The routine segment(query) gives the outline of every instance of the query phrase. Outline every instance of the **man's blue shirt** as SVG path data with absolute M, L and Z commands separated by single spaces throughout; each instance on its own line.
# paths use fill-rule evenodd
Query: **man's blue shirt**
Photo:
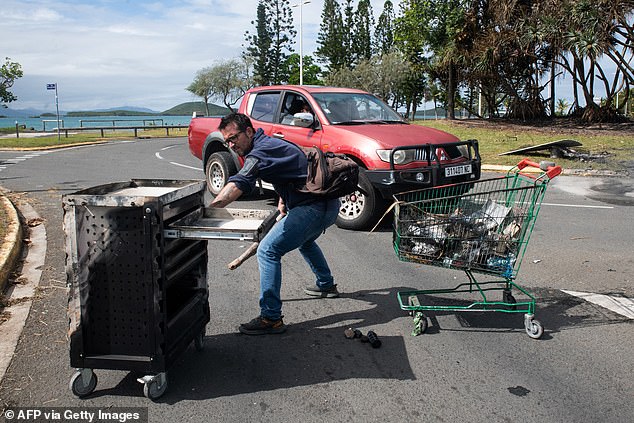
M 234 182 L 242 192 L 249 193 L 254 189 L 258 178 L 273 185 L 276 192 L 280 195 L 289 210 L 296 205 L 316 201 L 314 195 L 298 192 L 292 187 L 305 185 L 307 174 L 307 159 L 302 150 L 289 142 L 265 135 L 261 128 L 255 132 L 252 149 L 245 157 L 245 163 L 239 173 L 230 177 L 228 182 Z

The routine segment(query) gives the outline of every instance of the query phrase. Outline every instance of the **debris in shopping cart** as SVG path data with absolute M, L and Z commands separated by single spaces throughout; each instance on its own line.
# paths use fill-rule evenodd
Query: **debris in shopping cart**
M 430 256 L 434 254 L 441 249 L 435 244 L 430 243 L 426 242 L 422 242 L 414 241 L 411 248 L 411 252 L 418 255 L 425 255 Z
M 429 220 L 416 222 L 416 224 L 409 225 L 405 232 L 405 235 L 415 236 L 427 238 L 437 241 L 441 241 L 449 236 L 448 235 L 447 230 L 448 224 L 441 224 L 435 223 L 434 219 L 430 218 Z
M 474 201 L 467 196 L 456 203 L 445 204 L 441 207 L 425 208 L 417 204 L 403 206 L 399 228 L 402 232 L 398 239 L 397 247 L 401 253 L 412 254 L 418 262 L 441 265 L 448 268 L 474 268 L 506 274 L 512 273 L 517 255 L 520 249 L 526 211 L 516 205 L 506 206 L 507 202 L 500 203 L 494 199 L 488 198 L 482 202 Z
M 491 270 L 495 270 L 500 271 L 503 273 L 512 273 L 513 266 L 516 258 L 512 253 L 504 257 L 496 256 L 490 257 L 487 261 L 487 265 Z
M 511 209 L 510 207 L 506 207 L 497 203 L 493 200 L 489 198 L 481 209 L 466 217 L 466 221 L 471 225 L 476 232 L 483 233 L 492 230 L 499 226 L 505 219 Z

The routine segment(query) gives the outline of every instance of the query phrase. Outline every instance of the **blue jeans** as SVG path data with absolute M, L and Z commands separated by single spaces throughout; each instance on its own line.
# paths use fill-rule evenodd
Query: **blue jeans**
M 334 282 L 329 266 L 321 250 L 315 241 L 324 231 L 336 221 L 340 206 L 339 199 L 334 199 L 301 206 L 293 207 L 269 232 L 260 243 L 257 254 L 260 276 L 260 300 L 261 316 L 271 320 L 277 320 L 281 318 L 282 303 L 280 294 L 282 274 L 281 267 L 281 257 L 293 250 L 298 249 L 310 267 L 316 278 L 316 285 L 322 289 L 326 289 L 332 286 Z

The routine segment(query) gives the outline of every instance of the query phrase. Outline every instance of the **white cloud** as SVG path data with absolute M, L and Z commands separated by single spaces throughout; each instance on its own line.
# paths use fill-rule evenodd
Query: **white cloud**
M 8 57 L 22 65 L 24 76 L 15 82 L 13 89 L 19 100 L 10 104 L 12 108 L 53 108 L 50 92 L 46 91 L 46 83 L 58 82 L 60 105 L 64 110 L 80 110 L 128 105 L 164 110 L 183 102 L 196 100 L 186 89 L 193 79 L 197 71 L 225 59 L 236 58 L 241 55 L 245 31 L 254 29 L 251 23 L 256 17 L 257 0 L 189 0 L 173 1 L 117 0 L 29 0 L 0 0 L 0 59 Z M 322 0 L 303 5 L 303 52 L 308 55 L 315 50 L 323 5 Z M 383 6 L 384 0 L 372 0 L 373 10 L 377 17 Z M 294 7 L 295 25 L 299 25 L 298 9 Z M 399 6 L 396 0 L 393 7 L 398 14 Z M 297 4 L 299 0 L 291 0 L 291 4 Z
M 59 21 L 63 16 L 51 9 L 43 7 L 35 9 L 34 11 L 23 7 L 19 8 L 13 8 L 9 7 L 5 8 L 3 5 L 3 9 L 0 12 L 0 20 L 5 21 L 14 21 L 18 22 L 22 21 L 37 22 L 52 22 Z
M 244 34 L 255 14 L 257 0 L 238 1 L 222 0 L 198 1 L 87 1 L 83 2 L 34 0 L 29 2 L 14 0 L 3 0 L 0 16 L 0 56 L 9 57 L 23 66 L 24 76 L 16 81 L 13 90 L 19 100 L 10 104 L 12 108 L 39 107 L 50 100 L 44 84 L 58 81 L 60 101 L 65 110 L 84 109 L 88 107 L 112 107 L 124 104 L 163 110 L 193 98 L 186 88 L 192 81 L 196 71 L 219 60 L 240 56 Z

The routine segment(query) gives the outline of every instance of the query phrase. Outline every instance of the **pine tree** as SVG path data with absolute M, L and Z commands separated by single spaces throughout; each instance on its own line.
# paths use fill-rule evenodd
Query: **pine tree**
M 363 60 L 369 60 L 372 56 L 372 29 L 374 25 L 374 21 L 371 4 L 369 0 L 359 0 L 354 18 L 355 25 L 351 34 L 352 36 L 352 50 L 354 53 L 354 59 L 356 65 Z
M 279 84 L 286 81 L 288 77 L 288 71 L 284 65 L 287 61 L 289 54 L 293 52 L 293 45 L 296 32 L 293 26 L 293 19 L 288 0 L 259 0 L 256 20 L 251 22 L 256 28 L 256 34 L 251 34 L 247 31 L 245 35 L 245 39 L 249 45 L 243 54 L 253 60 L 254 65 L 254 80 L 259 85 Z
M 350 69 L 353 67 L 354 63 L 353 53 L 355 49 L 353 48 L 355 28 L 355 18 L 354 9 L 352 4 L 353 0 L 345 0 L 345 3 L 343 11 L 343 26 L 341 35 L 342 45 L 345 49 L 346 54 L 343 57 L 344 66 Z
M 326 74 L 341 68 L 345 65 L 348 52 L 344 44 L 343 35 L 344 28 L 343 25 L 343 20 L 339 3 L 335 0 L 325 0 L 321 16 L 320 31 L 317 38 L 317 43 L 318 47 L 315 52 L 320 62 L 324 64 L 326 68 Z
M 269 85 L 271 80 L 271 67 L 269 61 L 269 52 L 272 42 L 272 36 L 267 24 L 269 20 L 267 13 L 266 5 L 260 0 L 257 9 L 257 16 L 256 20 L 250 23 L 256 27 L 256 34 L 251 34 L 247 30 L 245 34 L 245 40 L 249 45 L 243 55 L 249 57 L 253 60 L 254 75 L 253 76 L 254 80 L 257 85 Z
M 389 53 L 394 47 L 394 27 L 395 13 L 393 8 L 393 4 L 390 0 L 386 0 L 384 4 L 383 10 L 378 19 L 374 35 L 373 52 L 380 55 Z
M 269 9 L 271 34 L 273 33 L 271 51 L 269 52 L 271 71 L 271 84 L 279 84 L 288 80 L 289 72 L 285 65 L 290 54 L 294 51 L 293 46 L 296 33 L 293 24 L 293 18 L 289 0 L 267 0 Z

